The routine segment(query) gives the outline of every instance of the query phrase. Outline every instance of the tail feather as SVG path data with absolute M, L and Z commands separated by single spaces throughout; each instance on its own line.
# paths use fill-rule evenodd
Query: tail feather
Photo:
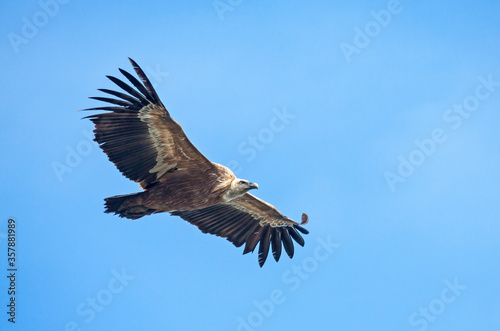
M 154 209 L 149 208 L 143 204 L 144 191 L 139 193 L 136 193 L 124 195 L 120 195 L 106 198 L 105 201 L 106 213 L 113 213 L 123 218 L 137 219 L 146 215 L 149 215 L 157 211 Z

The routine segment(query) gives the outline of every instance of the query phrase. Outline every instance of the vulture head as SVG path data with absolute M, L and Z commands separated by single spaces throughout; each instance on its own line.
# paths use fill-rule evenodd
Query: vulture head
M 226 192 L 226 196 L 227 200 L 231 200 L 235 198 L 243 195 L 249 191 L 253 189 L 258 189 L 258 185 L 259 184 L 250 182 L 247 180 L 237 178 L 232 181 L 230 186 L 228 190 Z

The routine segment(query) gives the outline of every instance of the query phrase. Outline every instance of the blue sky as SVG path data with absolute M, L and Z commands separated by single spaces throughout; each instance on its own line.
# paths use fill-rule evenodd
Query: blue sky
M 0 329 L 37 330 L 496 330 L 500 329 L 499 202 L 500 43 L 499 2 L 364 1 L 348 4 L 338 1 L 277 1 L 270 3 L 247 1 L 136 2 L 44 1 L 3 2 L 0 6 L 2 86 L 0 253 L 1 274 L 7 273 L 7 220 L 14 217 L 17 231 L 16 326 L 7 321 L 8 278 L 0 277 Z M 298 221 L 302 212 L 310 214 L 305 246 L 277 263 L 269 259 L 261 270 L 255 254 L 245 255 L 226 240 L 205 234 L 179 218 L 160 213 L 133 222 L 103 213 L 103 198 L 138 191 L 138 185 L 124 178 L 88 136 L 93 127 L 79 110 L 100 104 L 86 97 L 101 95 L 96 88 L 116 88 L 104 75 L 119 75 L 118 68 L 131 70 L 127 57 L 135 59 L 149 75 L 161 99 L 194 144 L 212 161 L 232 166 L 239 176 L 259 183 L 258 196 L 275 205 L 284 214 Z M 272 125 L 284 113 L 288 114 L 279 129 Z M 259 149 L 249 143 L 252 136 L 259 140 Z

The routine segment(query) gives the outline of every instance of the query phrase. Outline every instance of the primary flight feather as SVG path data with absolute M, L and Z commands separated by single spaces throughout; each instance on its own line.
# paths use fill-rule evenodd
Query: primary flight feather
M 308 222 L 308 216 L 304 213 L 300 224 L 283 215 L 272 205 L 252 195 L 248 191 L 259 188 L 257 184 L 236 177 L 230 169 L 224 166 L 210 161 L 189 141 L 182 128 L 171 116 L 160 100 L 150 81 L 139 66 L 131 59 L 129 59 L 140 81 L 124 70 L 118 69 L 134 87 L 117 78 L 106 76 L 126 93 L 105 89 L 99 90 L 117 98 L 101 97 L 91 97 L 112 105 L 86 109 L 110 111 L 86 117 L 95 124 L 95 140 L 124 176 L 140 184 L 143 192 L 105 198 L 106 213 L 113 213 L 125 218 L 134 219 L 155 213 L 166 212 L 178 216 L 195 225 L 203 232 L 213 234 L 227 239 L 237 247 L 245 245 L 243 254 L 253 252 L 260 242 L 258 260 L 261 267 L 265 262 L 271 247 L 274 260 L 279 261 L 282 247 L 291 259 L 294 253 L 293 238 L 299 245 L 304 246 L 304 240 L 299 232 L 305 234 L 309 232 L 301 226 Z

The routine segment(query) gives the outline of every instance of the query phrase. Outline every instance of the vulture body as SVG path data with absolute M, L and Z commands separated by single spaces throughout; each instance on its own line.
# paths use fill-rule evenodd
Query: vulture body
M 307 235 L 308 231 L 301 226 L 307 223 L 308 217 L 304 213 L 300 224 L 283 215 L 272 205 L 252 195 L 248 191 L 259 188 L 257 184 L 237 178 L 229 168 L 210 161 L 189 141 L 182 128 L 171 116 L 160 100 L 150 81 L 139 66 L 131 59 L 129 59 L 141 82 L 125 70 L 119 69 L 132 86 L 117 78 L 110 76 L 106 76 L 126 93 L 105 89 L 99 90 L 117 98 L 101 97 L 91 97 L 109 105 L 85 110 L 103 110 L 108 112 L 87 116 L 95 125 L 95 140 L 124 176 L 140 184 L 143 192 L 105 198 L 105 213 L 113 213 L 123 218 L 136 219 L 155 213 L 166 212 L 178 216 L 196 226 L 203 232 L 213 234 L 225 238 L 238 247 L 245 245 L 244 253 L 253 252 L 259 242 L 259 265 L 262 266 L 266 260 L 270 246 L 276 262 L 280 258 L 282 245 L 290 259 L 294 253 L 293 238 L 299 245 L 304 246 L 304 241 L 299 232 Z

